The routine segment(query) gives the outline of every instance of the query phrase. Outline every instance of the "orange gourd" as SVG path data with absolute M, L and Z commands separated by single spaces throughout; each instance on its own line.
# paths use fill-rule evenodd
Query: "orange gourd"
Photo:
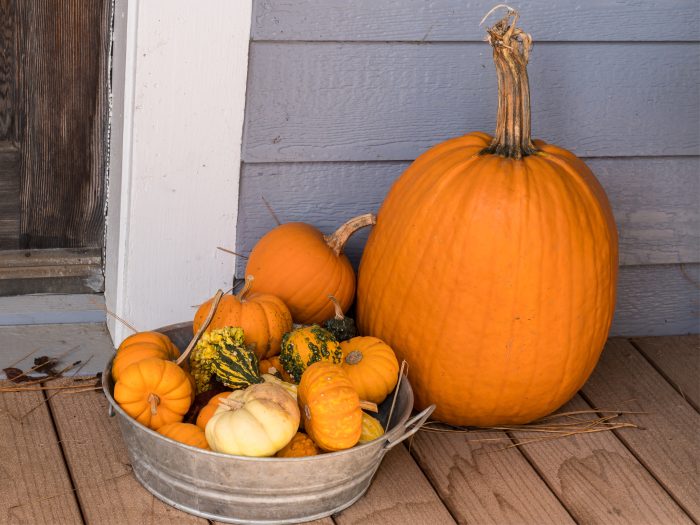
M 378 336 L 394 349 L 399 359 L 408 360 L 417 409 L 436 403 L 435 418 L 451 424 L 483 426 L 525 423 L 549 414 L 570 399 L 589 377 L 601 353 L 613 317 L 618 259 L 617 233 L 612 211 L 603 189 L 587 166 L 571 152 L 530 138 L 529 90 L 526 68 L 531 38 L 516 27 L 517 13 L 512 11 L 488 31 L 499 81 L 499 101 L 496 134 L 473 133 L 440 143 L 419 157 L 394 184 L 382 205 L 362 257 L 358 279 L 357 320 L 361 332 Z
M 304 427 L 307 433 L 320 448 L 327 451 L 336 451 L 350 448 L 358 442 L 362 431 L 362 411 L 359 397 L 352 384 L 340 366 L 324 361 L 319 361 L 309 366 L 302 376 L 298 391 L 298 399 Z
M 155 430 L 166 424 L 181 421 L 188 410 L 192 400 L 192 385 L 186 372 L 173 362 L 157 358 L 148 358 L 132 364 L 123 371 L 114 388 L 114 398 L 125 412 L 140 423 Z
M 205 406 L 201 408 L 196 420 L 196 426 L 203 430 L 205 429 L 207 423 L 215 413 L 219 405 L 219 401 L 220 399 L 228 397 L 231 392 L 229 391 L 225 391 L 213 396 Z
M 175 422 L 166 424 L 158 428 L 157 432 L 169 438 L 187 445 L 204 449 L 209 449 L 203 429 L 196 425 L 179 422 Z
M 121 373 L 125 368 L 134 363 L 146 358 L 157 357 L 168 360 L 176 359 L 180 354 L 178 349 L 166 335 L 156 332 L 138 332 L 126 338 L 119 347 L 112 366 L 112 376 L 116 382 L 119 378 Z
M 320 454 L 320 450 L 311 438 L 307 435 L 298 431 L 288 444 L 276 453 L 276 457 L 288 458 L 312 456 Z
M 273 229 L 261 238 L 250 253 L 245 273 L 255 275 L 257 290 L 262 293 L 273 293 L 282 299 L 289 309 L 295 322 L 302 324 L 319 324 L 334 315 L 334 305 L 328 301 L 328 295 L 333 295 L 339 302 L 343 311 L 347 311 L 354 299 L 356 279 L 354 271 L 348 259 L 342 252 L 347 239 L 360 228 L 373 224 L 375 218 L 371 213 L 352 219 L 344 224 L 333 235 L 325 236 L 316 228 L 306 223 L 295 222 L 283 224 Z
M 212 320 L 207 328 L 207 332 L 229 326 L 242 328 L 246 345 L 251 345 L 258 358 L 262 359 L 279 353 L 282 336 L 292 328 L 292 318 L 289 310 L 280 298 L 269 293 L 250 293 L 254 280 L 253 276 L 249 275 L 244 286 L 237 295 L 224 295 L 220 301 Z M 213 300 L 209 299 L 198 308 L 193 323 L 193 332 L 197 332 L 208 316 Z
M 364 337 L 356 337 L 340 343 L 340 347 L 343 354 L 341 365 L 361 399 L 380 404 L 394 388 L 398 380 L 399 365 L 393 350 L 377 337 L 366 336 Z

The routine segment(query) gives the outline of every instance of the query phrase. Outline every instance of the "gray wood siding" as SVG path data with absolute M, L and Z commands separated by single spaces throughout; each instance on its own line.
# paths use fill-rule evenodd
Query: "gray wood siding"
M 496 113 L 496 79 L 489 48 L 477 24 L 494 3 L 482 1 L 359 0 L 350 4 L 339 0 L 256 0 L 254 7 L 239 209 L 237 252 L 245 254 L 275 223 L 262 200 L 264 196 L 282 221 L 302 220 L 330 232 L 350 216 L 378 209 L 391 184 L 415 158 L 439 141 L 475 130 L 492 132 Z M 620 235 L 621 270 L 617 311 L 612 333 L 616 335 L 655 335 L 697 332 L 700 295 L 700 89 L 700 10 L 696 1 L 562 1 L 555 4 L 536 0 L 522 5 L 521 26 L 535 38 L 530 68 L 533 114 L 533 135 L 569 149 L 582 156 L 601 181 L 611 199 Z M 346 251 L 356 265 L 368 233 L 362 231 L 351 240 Z M 242 275 L 246 261 L 237 260 L 237 275 Z

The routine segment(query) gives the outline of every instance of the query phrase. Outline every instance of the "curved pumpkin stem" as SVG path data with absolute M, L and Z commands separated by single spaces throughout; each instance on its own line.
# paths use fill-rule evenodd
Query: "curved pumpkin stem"
M 345 245 L 350 236 L 358 230 L 364 227 L 376 224 L 376 215 L 369 213 L 352 218 L 342 225 L 330 236 L 323 236 L 328 246 L 333 250 L 335 254 L 339 256 L 342 252 Z
M 377 404 L 369 401 L 360 400 L 360 407 L 364 410 L 366 410 L 370 412 L 377 413 L 379 412 Z
M 209 325 L 213 317 L 224 294 L 222 290 L 219 289 L 216 294 L 213 301 L 206 319 L 190 342 L 185 350 L 176 361 L 177 365 L 181 366 L 186 360 L 198 341 Z
M 504 5 L 499 5 L 508 9 L 507 14 L 493 26 L 487 30 L 487 39 L 493 49 L 493 56 L 498 78 L 498 105 L 496 129 L 493 141 L 482 153 L 499 155 L 510 158 L 519 159 L 537 151 L 531 140 L 531 119 L 528 75 L 527 66 L 532 40 L 531 36 L 515 26 L 519 17 L 518 11 Z M 492 13 L 495 8 L 488 13 L 487 17 Z
M 330 299 L 334 306 L 335 314 L 335 319 L 338 320 L 344 320 L 345 318 L 342 308 L 340 304 L 336 298 L 333 295 L 329 294 L 328 297 Z
M 154 393 L 150 393 L 147 399 L 150 405 L 150 411 L 152 416 L 158 415 L 157 414 L 157 410 L 158 406 L 160 403 L 160 399 L 158 395 Z
M 249 292 L 252 286 L 254 279 L 254 275 L 248 275 L 245 280 L 245 283 L 243 287 L 236 295 L 236 299 L 240 302 L 244 302 L 245 295 Z

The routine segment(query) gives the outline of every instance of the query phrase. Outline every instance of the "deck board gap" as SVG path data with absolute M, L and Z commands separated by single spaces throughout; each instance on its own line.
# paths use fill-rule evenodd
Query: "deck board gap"
M 64 449 L 63 438 L 59 430 L 56 420 L 54 412 L 49 401 L 49 395 L 50 391 L 44 389 L 41 393 L 47 408 L 52 427 L 57 438 L 57 442 L 63 463 L 65 467 L 68 478 L 71 488 L 71 493 L 74 499 L 83 525 L 87 525 L 87 523 L 83 508 L 81 503 L 76 484 Z M 41 387 L 45 386 L 45 383 L 41 382 Z
M 514 448 L 519 452 L 548 489 L 556 500 L 558 501 L 563 508 L 575 523 L 579 523 L 575 516 L 550 484 L 545 476 L 532 458 L 522 446 L 515 446 Z M 518 441 L 511 431 L 506 431 L 505 433 L 508 437 L 513 445 L 517 445 Z
M 652 359 L 649 356 L 644 350 L 642 346 L 632 339 L 628 339 L 628 341 L 639 353 L 656 371 L 683 399 L 687 403 L 697 412 L 700 414 L 700 407 L 691 399 L 685 395 L 685 394 L 678 384 Z
M 649 474 L 656 482 L 661 487 L 688 518 L 690 520 L 695 522 L 690 511 L 684 505 L 668 486 L 658 477 L 643 458 L 625 439 L 618 430 L 613 429 L 609 432 L 614 435 L 617 439 L 629 452 Z M 597 409 L 590 398 L 581 390 L 579 394 L 582 398 L 593 410 Z M 604 417 L 604 413 L 596 412 L 599 417 Z

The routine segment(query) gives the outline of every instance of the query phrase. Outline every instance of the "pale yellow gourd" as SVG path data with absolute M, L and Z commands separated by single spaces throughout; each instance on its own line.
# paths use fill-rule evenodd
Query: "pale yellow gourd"
M 282 386 L 267 382 L 253 385 L 245 389 L 232 392 L 229 396 L 221 398 L 216 412 L 206 425 L 205 434 L 210 447 L 214 451 L 237 455 L 257 457 L 272 456 L 290 442 L 298 430 L 300 419 L 300 414 L 296 401 Z

